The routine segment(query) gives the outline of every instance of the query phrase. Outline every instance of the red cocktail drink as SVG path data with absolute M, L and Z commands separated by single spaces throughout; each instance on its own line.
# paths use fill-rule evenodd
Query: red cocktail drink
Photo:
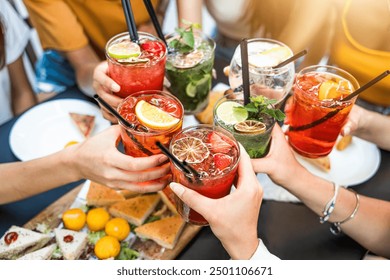
M 297 75 L 294 90 L 294 94 L 292 103 L 290 107 L 286 109 L 288 123 L 290 127 L 288 132 L 289 142 L 293 149 L 300 154 L 307 157 L 314 158 L 325 156 L 331 152 L 341 130 L 356 99 L 356 97 L 348 101 L 341 100 L 360 87 L 354 76 L 336 67 L 326 66 L 312 66 L 304 69 Z
M 197 125 L 185 129 L 174 136 L 170 145 L 170 150 L 173 155 L 181 161 L 188 163 L 201 176 L 198 177 L 193 174 L 188 175 L 177 166 L 171 162 L 171 168 L 173 176 L 173 180 L 207 197 L 217 199 L 225 196 L 229 194 L 234 180 L 236 176 L 240 154 L 237 142 L 229 132 L 221 128 L 208 125 Z M 198 225 L 207 225 L 208 223 L 204 217 L 189 207 L 175 195 L 175 200 L 178 212 L 187 222 Z
M 177 132 L 181 130 L 183 120 L 184 110 L 182 105 L 178 99 L 169 93 L 155 90 L 136 92 L 124 99 L 118 107 L 118 111 L 122 117 L 135 126 L 134 129 L 128 128 L 120 122 L 122 140 L 126 154 L 135 157 L 141 157 L 161 153 L 161 151 L 156 145 L 156 140 L 168 147 L 172 137 Z
M 167 52 L 165 44 L 159 38 L 147 33 L 139 32 L 139 47 L 136 51 L 132 48 L 135 43 L 130 43 L 130 38 L 128 33 L 122 33 L 115 36 L 109 40 L 106 46 L 106 55 L 108 63 L 108 74 L 114 81 L 120 85 L 120 90 L 117 95 L 124 98 L 133 93 L 145 90 L 162 90 L 165 71 L 166 54 Z M 110 51 L 113 49 L 120 49 L 120 52 Z M 131 50 L 125 50 L 131 45 Z

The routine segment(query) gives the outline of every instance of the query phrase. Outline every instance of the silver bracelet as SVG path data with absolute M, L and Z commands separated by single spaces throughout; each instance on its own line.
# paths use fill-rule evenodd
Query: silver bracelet
M 333 223 L 330 228 L 331 233 L 335 235 L 339 235 L 342 231 L 340 225 L 354 218 L 359 208 L 360 204 L 360 196 L 354 190 L 350 189 L 349 190 L 355 194 L 356 200 L 356 204 L 354 209 L 350 216 L 345 219 L 345 220 L 338 222 Z
M 335 207 L 335 205 L 339 191 L 340 185 L 337 184 L 333 182 L 334 190 L 334 194 L 330 201 L 327 203 L 322 214 L 324 215 L 321 217 L 320 218 L 320 223 L 322 223 L 326 222 L 329 218 Z

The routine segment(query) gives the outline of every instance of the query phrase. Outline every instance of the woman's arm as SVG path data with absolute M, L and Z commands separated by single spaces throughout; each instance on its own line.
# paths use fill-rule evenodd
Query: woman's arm
M 326 204 L 330 201 L 334 194 L 334 187 L 332 183 L 316 176 L 312 174 L 297 162 L 279 126 L 275 125 L 272 136 L 272 145 L 269 153 L 265 158 L 259 159 L 251 159 L 255 172 L 260 172 L 267 173 L 274 182 L 282 186 L 296 196 L 307 206 L 319 216 L 323 216 L 323 212 Z M 341 225 L 341 230 L 363 246 L 377 254 L 390 258 L 390 202 L 372 198 L 360 196 L 360 206 L 354 218 Z M 351 215 L 356 207 L 356 195 L 352 192 L 346 189 L 340 188 L 337 198 L 334 210 L 331 214 L 329 220 L 331 223 L 343 221 Z
M 127 189 L 142 193 L 160 190 L 167 185 L 169 178 L 167 175 L 169 171 L 169 164 L 165 163 L 168 159 L 163 155 L 158 155 L 142 158 L 135 158 L 126 155 L 118 151 L 116 145 L 120 137 L 120 128 L 116 125 L 89 139 L 79 144 L 64 149 L 54 154 L 34 160 L 23 162 L 5 163 L 0 165 L 0 204 L 4 204 L 26 198 L 31 196 L 57 187 L 65 184 L 83 179 L 89 179 L 113 188 Z
M 193 23 L 197 23 L 202 24 L 202 14 L 203 0 L 176 0 L 178 16 L 178 24 L 179 26 L 183 26 L 182 20 L 185 20 Z
M 12 109 L 15 115 L 17 115 L 23 112 L 37 103 L 37 98 L 33 91 L 24 68 L 23 59 L 21 55 L 16 61 L 12 63 L 7 66 L 9 73 L 11 85 L 11 94 L 12 102 L 11 100 Z

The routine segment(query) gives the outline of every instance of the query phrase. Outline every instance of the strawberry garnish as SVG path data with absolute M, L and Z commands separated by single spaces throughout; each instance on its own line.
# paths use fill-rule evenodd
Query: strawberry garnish
M 210 150 L 214 153 L 227 153 L 231 150 L 232 146 L 231 141 L 226 137 L 216 132 L 212 132 L 208 134 L 207 138 L 207 142 L 211 144 Z
M 147 41 L 141 44 L 141 49 L 146 52 L 156 54 L 157 56 L 161 56 L 165 51 L 165 47 L 159 42 L 155 41 Z
M 232 158 L 226 154 L 218 153 L 214 155 L 214 159 L 215 167 L 221 171 L 229 167 L 232 163 Z

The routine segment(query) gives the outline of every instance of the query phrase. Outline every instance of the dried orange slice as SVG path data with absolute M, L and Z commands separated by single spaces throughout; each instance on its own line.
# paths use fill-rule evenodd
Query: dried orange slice
M 178 54 L 175 58 L 173 62 L 173 66 L 180 69 L 184 69 L 191 68 L 195 66 L 201 62 L 204 56 L 203 52 L 198 50 L 196 50 L 186 54 Z
M 263 123 L 259 121 L 253 120 L 246 120 L 242 122 L 240 122 L 234 125 L 235 130 L 236 130 L 241 133 L 252 134 L 260 134 L 265 132 L 266 130 L 266 125 Z
M 173 116 L 159 108 L 143 100 L 141 100 L 136 104 L 135 111 L 137 117 L 140 122 L 146 127 L 158 130 L 165 130 L 170 128 L 174 126 L 179 123 L 180 119 Z
M 186 137 L 177 140 L 172 147 L 172 154 L 181 161 L 185 161 L 192 164 L 195 163 L 200 163 L 209 156 L 209 150 L 205 144 L 199 139 L 194 137 Z

